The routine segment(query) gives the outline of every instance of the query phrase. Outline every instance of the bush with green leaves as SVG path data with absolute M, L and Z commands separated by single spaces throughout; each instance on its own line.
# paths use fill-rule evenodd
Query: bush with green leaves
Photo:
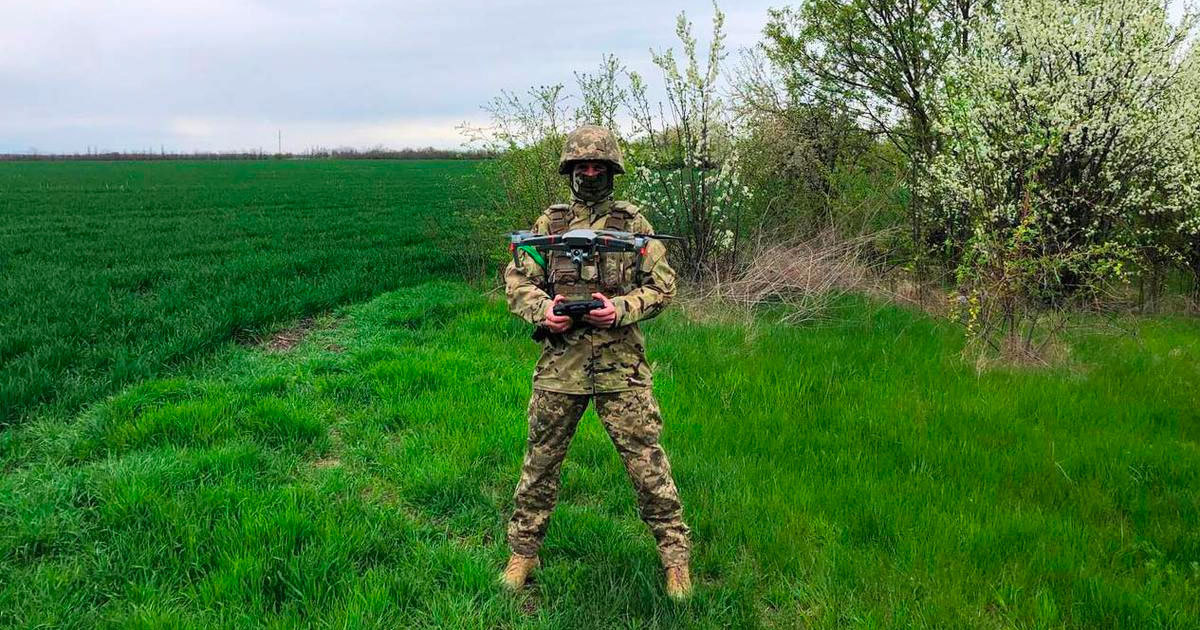
M 793 95 L 792 99 L 810 106 L 823 106 L 846 115 L 855 127 L 889 144 L 903 157 L 892 166 L 904 173 L 902 183 L 905 202 L 896 208 L 903 212 L 907 238 L 904 247 L 909 267 L 924 281 L 928 277 L 927 262 L 953 263 L 958 252 L 932 246 L 955 229 L 931 219 L 926 210 L 935 200 L 929 199 L 919 184 L 942 139 L 938 125 L 937 89 L 950 59 L 970 48 L 978 16 L 991 10 L 994 0 L 803 0 L 791 6 L 771 10 L 760 49 L 778 75 L 774 82 Z M 840 170 L 864 165 L 853 153 L 837 165 Z

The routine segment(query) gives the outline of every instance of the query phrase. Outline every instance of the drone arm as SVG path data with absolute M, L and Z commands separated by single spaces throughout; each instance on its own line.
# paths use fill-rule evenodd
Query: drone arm
M 546 235 L 527 232 L 519 232 L 512 235 L 510 242 L 510 246 L 521 247 L 526 246 L 540 249 L 551 248 L 562 248 L 563 244 L 559 235 Z

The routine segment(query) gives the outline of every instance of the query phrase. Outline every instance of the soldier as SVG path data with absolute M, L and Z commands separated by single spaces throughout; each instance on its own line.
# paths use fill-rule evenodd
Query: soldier
M 512 554 L 501 578 L 510 589 L 520 589 L 538 563 L 537 557 L 559 490 L 561 465 L 582 414 L 590 400 L 622 459 L 636 492 L 640 515 L 654 535 L 665 572 L 666 592 L 675 600 L 691 594 L 689 570 L 690 532 L 682 517 L 682 507 L 665 452 L 659 442 L 663 419 L 651 390 L 651 371 L 645 360 L 643 335 L 637 322 L 657 316 L 675 294 L 675 273 L 667 263 L 665 247 L 654 239 L 636 270 L 633 253 L 604 253 L 578 270 L 565 254 L 554 252 L 541 264 L 523 252 L 506 269 L 505 278 L 510 311 L 543 330 L 543 350 L 533 375 L 533 392 L 528 410 L 528 438 L 520 479 L 514 495 L 515 509 L 506 531 Z M 568 134 L 558 170 L 568 176 L 574 203 L 549 207 L 533 224 L 535 234 L 559 234 L 578 227 L 652 234 L 652 227 L 633 204 L 611 200 L 614 176 L 625 172 L 622 157 L 614 135 L 602 127 L 584 126 Z M 597 299 L 604 304 L 574 325 L 570 317 L 554 315 L 553 306 L 563 300 Z

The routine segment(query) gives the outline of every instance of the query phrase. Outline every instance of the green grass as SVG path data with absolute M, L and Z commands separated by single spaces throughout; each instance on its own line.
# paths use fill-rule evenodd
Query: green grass
M 38 411 L 70 412 L 124 384 L 169 373 L 233 337 L 250 337 L 283 321 L 354 301 L 445 272 L 444 256 L 424 242 L 431 216 L 452 212 L 469 195 L 464 176 L 474 172 L 475 164 L 464 162 L 315 161 L 257 162 L 61 163 L 0 163 L 0 427 L 22 421 Z
M 958 359 L 960 333 L 912 312 L 851 300 L 836 323 L 818 327 L 693 323 L 672 310 L 646 327 L 669 450 L 695 537 L 697 595 L 685 606 L 664 599 L 652 540 L 640 521 L 619 459 L 590 411 L 568 455 L 563 493 L 543 551 L 544 566 L 527 596 L 509 597 L 494 582 L 506 555 L 503 534 L 524 441 L 524 411 L 536 347 L 501 304 L 464 285 L 435 283 L 392 292 L 325 317 L 303 344 L 285 353 L 229 343 L 170 378 L 144 380 L 71 419 L 44 417 L 3 433 L 0 457 L 0 625 L 83 627 L 408 627 L 1195 628 L 1200 626 L 1200 406 L 1200 334 L 1193 320 L 1144 320 L 1133 337 L 1085 336 L 1074 340 L 1072 366 L 1053 370 L 996 370 L 980 376 Z

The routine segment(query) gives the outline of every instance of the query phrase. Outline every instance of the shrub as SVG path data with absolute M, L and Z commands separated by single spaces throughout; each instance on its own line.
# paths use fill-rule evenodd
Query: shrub
M 1065 4 L 1048 0 L 1014 0 L 1002 3 L 997 14 L 979 28 L 972 49 L 950 61 L 944 85 L 940 129 L 944 141 L 924 183 L 931 196 L 941 201 L 935 221 L 944 226 L 960 226 L 966 247 L 957 273 L 962 297 L 972 306 L 973 333 L 1014 335 L 1013 321 L 1035 325 L 1038 310 L 1096 299 L 1109 281 L 1125 279 L 1136 260 L 1149 267 L 1180 256 L 1173 243 L 1198 202 L 1200 166 L 1195 159 L 1194 124 L 1200 101 L 1183 89 L 1185 39 L 1195 20 L 1190 14 L 1179 27 L 1169 24 L 1164 5 L 1146 0 L 1119 3 L 1093 0 Z M 986 320 L 997 314 L 1001 323 Z

